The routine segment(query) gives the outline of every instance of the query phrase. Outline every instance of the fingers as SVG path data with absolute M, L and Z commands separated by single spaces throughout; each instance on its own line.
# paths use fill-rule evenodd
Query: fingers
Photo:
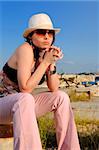
M 57 63 L 55 62 L 63 58 L 63 54 L 60 48 L 59 48 L 55 46 L 51 46 L 48 50 L 48 47 L 45 51 L 45 53 L 43 59 L 44 59 L 51 64 L 53 63 Z
M 60 59 L 62 59 L 64 55 L 63 56 L 63 52 L 62 54 L 61 52 Z
M 59 48 L 55 46 L 51 46 L 51 48 L 50 48 L 53 53 L 53 55 L 59 58 L 60 59 L 64 58 L 63 57 L 63 54 L 60 48 Z

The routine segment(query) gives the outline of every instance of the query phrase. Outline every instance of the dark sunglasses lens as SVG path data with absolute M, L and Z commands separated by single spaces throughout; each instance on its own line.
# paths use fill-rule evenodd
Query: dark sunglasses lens
M 46 30 L 37 30 L 36 33 L 38 34 L 45 35 L 46 34 Z
M 48 34 L 49 33 L 50 34 L 54 34 L 54 31 L 53 30 L 49 30 Z
M 54 35 L 54 31 L 52 30 L 47 30 L 39 29 L 35 31 L 37 32 L 36 33 L 40 35 L 45 35 L 47 33 L 51 35 Z

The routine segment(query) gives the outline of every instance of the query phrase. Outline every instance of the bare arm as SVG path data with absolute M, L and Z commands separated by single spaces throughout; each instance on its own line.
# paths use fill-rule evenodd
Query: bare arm
M 61 52 L 60 48 L 58 48 L 55 46 L 51 46 L 51 47 L 53 50 L 54 59 L 54 63 L 49 66 L 49 71 L 47 71 L 47 84 L 48 88 L 52 91 L 57 91 L 59 87 L 60 82 L 58 76 L 57 72 L 54 74 L 50 74 L 50 70 L 52 72 L 55 68 L 55 62 L 56 62 L 61 59 L 62 59 L 63 55 L 62 50 Z
M 50 74 L 48 71 L 47 74 L 47 84 L 48 88 L 52 91 L 57 91 L 59 86 L 59 82 L 60 84 L 59 79 L 57 73 L 54 74 Z M 51 64 L 53 65 L 50 65 L 50 71 L 53 71 L 54 69 L 55 64 Z
M 43 63 L 41 63 L 31 77 L 31 67 L 34 61 L 33 52 L 32 48 L 27 44 L 25 44 L 23 45 L 22 46 L 18 48 L 17 53 L 17 65 L 18 75 L 17 73 L 18 78 L 18 82 L 20 91 L 25 92 L 32 92 L 33 90 L 37 85 L 41 79 L 46 70 L 49 65 L 49 64 L 44 61 L 41 62 Z
M 40 81 L 42 77 L 46 71 L 49 65 L 54 62 L 54 59 L 53 54 L 50 50 L 50 52 L 46 52 L 46 54 L 44 58 L 35 71 L 31 76 L 31 67 L 34 61 L 33 53 L 33 49 L 27 44 L 26 44 L 22 45 L 22 46 L 18 48 L 17 53 L 17 65 L 18 75 L 17 73 L 18 78 L 18 82 L 20 90 L 20 91 L 25 92 L 32 92 L 35 87 L 37 86 Z

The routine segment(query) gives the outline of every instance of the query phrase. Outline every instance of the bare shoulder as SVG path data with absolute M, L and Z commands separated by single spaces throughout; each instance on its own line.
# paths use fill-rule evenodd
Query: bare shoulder
M 17 54 L 18 53 L 25 52 L 27 51 L 30 52 L 33 52 L 31 45 L 30 45 L 26 42 L 22 44 L 16 49 Z
M 16 51 L 16 55 L 18 62 L 17 63 L 21 61 L 26 62 L 24 61 L 32 63 L 34 59 L 33 50 L 31 46 L 30 44 L 29 46 L 29 44 L 25 42 L 26 43 L 24 43 L 17 48 Z

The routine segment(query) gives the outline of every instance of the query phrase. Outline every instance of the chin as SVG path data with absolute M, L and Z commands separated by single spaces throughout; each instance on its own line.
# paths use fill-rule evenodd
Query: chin
M 41 48 L 49 48 L 50 46 L 51 45 L 46 45 Z

